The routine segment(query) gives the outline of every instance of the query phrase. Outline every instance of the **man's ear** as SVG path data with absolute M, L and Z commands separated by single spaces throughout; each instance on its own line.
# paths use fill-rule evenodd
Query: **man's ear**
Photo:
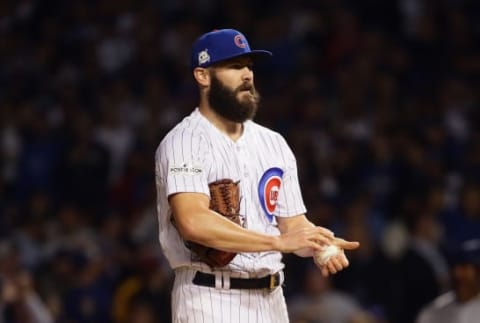
M 193 74 L 195 79 L 199 85 L 204 87 L 210 85 L 210 76 L 209 72 L 206 68 L 202 68 L 198 67 L 193 70 Z

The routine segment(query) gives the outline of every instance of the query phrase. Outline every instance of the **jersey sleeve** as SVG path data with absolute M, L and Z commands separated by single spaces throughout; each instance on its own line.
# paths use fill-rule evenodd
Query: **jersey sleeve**
M 282 186 L 280 189 L 275 212 L 275 216 L 284 217 L 288 217 L 306 213 L 306 208 L 303 199 L 299 182 L 296 158 L 284 138 L 280 136 L 280 140 L 279 144 L 282 148 L 282 155 L 284 166 L 282 180 Z
M 209 196 L 209 192 L 207 180 L 207 174 L 208 158 L 207 145 L 203 137 L 188 130 L 183 130 L 173 133 L 169 136 L 160 144 L 155 157 L 157 182 L 163 185 L 167 196 L 169 196 L 175 193 L 188 192 L 203 193 Z

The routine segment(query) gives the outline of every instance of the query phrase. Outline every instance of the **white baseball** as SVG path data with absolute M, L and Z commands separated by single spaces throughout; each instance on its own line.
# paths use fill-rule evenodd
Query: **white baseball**
M 331 257 L 338 255 L 341 251 L 341 249 L 335 245 L 328 245 L 327 247 L 320 251 L 314 254 L 315 259 L 318 264 L 322 266 L 326 264 Z

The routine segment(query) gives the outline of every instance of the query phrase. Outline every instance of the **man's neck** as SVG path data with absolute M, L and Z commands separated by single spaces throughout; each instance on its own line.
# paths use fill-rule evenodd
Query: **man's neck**
M 231 121 L 224 118 L 220 116 L 207 105 L 202 103 L 199 107 L 200 113 L 208 120 L 218 129 L 223 133 L 227 135 L 231 140 L 236 141 L 240 138 L 243 132 L 243 124 Z

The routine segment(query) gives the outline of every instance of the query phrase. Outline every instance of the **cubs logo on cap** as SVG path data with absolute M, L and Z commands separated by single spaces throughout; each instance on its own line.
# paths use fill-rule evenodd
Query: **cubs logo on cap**
M 246 47 L 246 40 L 243 35 L 239 34 L 234 37 L 234 42 L 237 47 L 244 48 Z
M 279 192 L 281 187 L 283 174 L 283 170 L 277 167 L 273 167 L 265 171 L 260 180 L 258 187 L 258 194 L 260 203 L 263 210 L 269 222 L 273 222 L 273 215 L 276 208 Z
M 215 30 L 202 35 L 196 40 L 192 48 L 191 59 L 191 68 L 200 67 L 207 67 L 218 62 L 244 55 L 252 56 L 254 58 L 268 57 L 272 56 L 272 52 L 265 50 L 251 50 L 250 46 L 245 36 L 239 31 L 232 29 L 222 29 L 218 30 Z

